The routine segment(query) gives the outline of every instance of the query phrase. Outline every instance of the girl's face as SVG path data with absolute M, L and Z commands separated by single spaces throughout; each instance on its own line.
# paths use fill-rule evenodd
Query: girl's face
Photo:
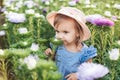
M 63 41 L 64 45 L 76 44 L 75 43 L 75 41 L 78 34 L 77 35 L 74 27 L 75 25 L 74 26 L 74 21 L 71 19 L 66 19 L 68 20 L 64 19 L 63 19 L 60 24 L 56 27 L 55 26 L 56 34 L 56 38 L 57 38 Z

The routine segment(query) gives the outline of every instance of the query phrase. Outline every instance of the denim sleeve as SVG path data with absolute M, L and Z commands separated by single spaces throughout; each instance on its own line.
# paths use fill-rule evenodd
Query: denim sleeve
M 95 57 L 96 55 L 97 57 L 97 49 L 92 46 L 89 47 L 84 50 L 84 53 L 82 57 L 80 62 L 82 63 L 90 59 L 91 58 Z

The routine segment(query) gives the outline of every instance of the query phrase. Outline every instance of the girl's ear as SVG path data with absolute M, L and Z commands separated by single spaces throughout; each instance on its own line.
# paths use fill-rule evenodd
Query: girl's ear
M 76 37 L 79 37 L 80 36 L 77 32 L 76 35 Z

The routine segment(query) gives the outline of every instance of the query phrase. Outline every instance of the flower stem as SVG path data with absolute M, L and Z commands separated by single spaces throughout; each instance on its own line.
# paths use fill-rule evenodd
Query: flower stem
M 49 73 L 45 70 L 44 69 L 42 74 L 43 80 L 47 80 L 47 73 Z
M 33 17 L 31 15 L 29 18 L 29 26 L 30 26 L 29 30 L 31 30 L 32 34 L 32 38 L 34 38 L 34 34 L 33 23 Z
M 2 68 L 2 72 L 3 74 L 4 80 L 8 80 L 7 75 L 7 70 L 6 66 L 7 68 L 5 61 L 5 59 L 2 59 L 0 60 L 2 64 L 1 63 Z
M 36 72 L 32 72 L 32 74 L 33 80 L 37 80 L 38 77 Z
M 37 22 L 37 28 L 38 26 L 37 33 L 37 39 L 40 39 L 40 19 L 38 19 Z

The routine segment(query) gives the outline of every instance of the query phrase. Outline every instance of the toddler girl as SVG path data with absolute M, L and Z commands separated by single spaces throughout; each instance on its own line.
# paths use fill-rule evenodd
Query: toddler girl
M 52 12 L 48 14 L 46 18 L 47 18 L 48 22 L 52 25 L 56 32 L 56 33 L 55 37 L 63 41 L 63 45 L 58 46 L 57 50 L 56 51 L 55 57 L 55 61 L 59 71 L 62 75 L 63 76 L 62 80 L 78 80 L 76 72 L 77 72 L 77 70 L 78 66 L 84 62 L 92 62 L 92 58 L 96 56 L 96 48 L 92 47 L 94 46 L 87 47 L 87 45 L 82 41 L 84 41 L 90 38 L 90 31 L 86 25 L 85 23 L 86 21 L 84 13 L 77 9 L 72 7 L 65 7 L 56 12 Z M 52 50 L 49 48 L 45 51 L 46 55 L 52 53 Z

